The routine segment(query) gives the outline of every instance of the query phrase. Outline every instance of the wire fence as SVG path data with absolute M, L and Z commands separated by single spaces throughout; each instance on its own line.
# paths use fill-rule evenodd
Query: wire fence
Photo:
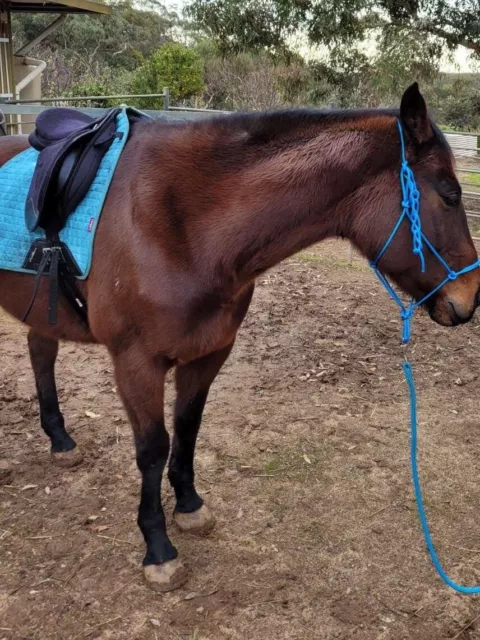
M 456 159 L 456 168 L 459 181 L 462 187 L 463 195 L 463 200 L 473 239 L 477 244 L 480 243 L 480 133 L 451 132 L 446 134 L 447 139 L 452 149 Z

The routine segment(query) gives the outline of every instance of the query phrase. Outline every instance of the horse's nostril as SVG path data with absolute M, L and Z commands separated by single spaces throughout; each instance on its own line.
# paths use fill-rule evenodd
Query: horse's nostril
M 453 326 L 454 326 L 468 322 L 473 316 L 475 310 L 471 308 L 468 312 L 460 306 L 456 305 L 450 300 L 448 300 L 448 304 L 450 311 L 449 315 L 452 321 Z
M 452 321 L 453 326 L 456 326 L 462 322 L 461 318 L 458 314 L 454 304 L 453 304 L 449 299 L 448 304 L 450 311 L 449 315 Z

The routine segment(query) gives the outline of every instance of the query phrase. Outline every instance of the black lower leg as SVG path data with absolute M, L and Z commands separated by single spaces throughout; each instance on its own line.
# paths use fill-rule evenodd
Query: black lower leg
M 161 483 L 163 471 L 168 458 L 169 448 L 169 437 L 163 422 L 153 424 L 146 435 L 136 436 L 137 463 L 142 476 L 141 499 L 138 516 L 138 523 L 145 540 L 147 549 L 143 564 L 161 564 L 177 557 L 178 552 L 167 537 L 165 517 L 161 502 Z
M 210 387 L 231 352 L 234 342 L 219 350 L 189 363 L 177 366 L 176 373 L 176 380 L 175 429 L 168 475 L 176 495 L 176 506 L 175 511 L 182 513 L 191 513 L 198 510 L 203 505 L 203 501 L 196 491 L 194 484 L 194 459 L 195 447 L 205 405 Z M 239 300 L 234 315 L 240 324 L 248 309 L 253 293 L 253 287 L 250 287 Z
M 203 501 L 196 491 L 194 484 L 194 454 L 196 441 L 201 422 L 204 407 L 207 399 L 208 391 L 201 391 L 196 393 L 190 401 L 186 402 L 181 398 L 177 399 L 175 411 L 175 431 L 169 468 L 168 476 L 176 495 L 176 512 L 189 513 L 197 510 L 203 505 Z
M 58 349 L 58 342 L 30 331 L 28 337 L 29 351 L 36 384 L 40 413 L 41 426 L 50 439 L 51 443 L 51 451 L 54 453 L 70 451 L 77 445 L 65 429 L 64 418 L 59 407 L 54 370 Z

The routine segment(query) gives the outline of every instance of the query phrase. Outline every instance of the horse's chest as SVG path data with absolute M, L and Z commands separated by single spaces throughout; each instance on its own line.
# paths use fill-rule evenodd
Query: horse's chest
M 175 358 L 182 362 L 187 362 L 204 356 L 216 351 L 220 350 L 233 343 L 238 329 L 244 318 L 249 306 L 253 292 L 253 286 L 250 286 L 232 301 L 215 301 L 204 299 L 203 304 L 197 304 L 186 310 L 182 324 L 182 338 L 176 347 L 177 354 Z
M 217 311 L 210 314 L 208 319 L 204 319 L 196 323 L 192 326 L 188 321 L 184 324 L 185 330 L 182 338 L 176 348 L 177 354 L 177 359 L 182 362 L 188 362 L 222 349 L 233 342 L 241 322 L 236 316 L 234 309 L 228 308 L 219 308 Z

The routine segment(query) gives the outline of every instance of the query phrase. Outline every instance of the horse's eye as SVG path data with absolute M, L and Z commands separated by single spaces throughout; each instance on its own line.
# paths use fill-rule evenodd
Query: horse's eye
M 458 207 L 460 203 L 462 194 L 460 185 L 455 181 L 451 179 L 442 179 L 437 185 L 438 192 L 440 196 L 448 207 Z
M 458 207 L 460 203 L 461 198 L 461 194 L 458 192 L 454 192 L 446 193 L 448 192 L 444 192 L 440 194 L 442 198 L 446 205 L 453 208 L 454 207 Z

